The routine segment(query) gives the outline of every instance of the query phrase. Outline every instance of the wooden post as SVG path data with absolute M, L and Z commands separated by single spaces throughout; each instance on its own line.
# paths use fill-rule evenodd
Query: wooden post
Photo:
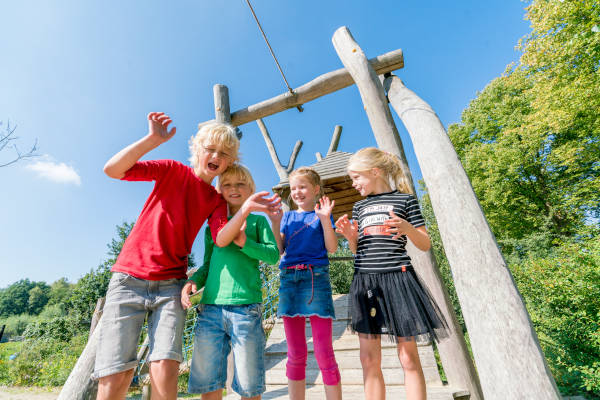
M 303 142 L 299 140 L 297 141 L 291 154 L 287 166 L 283 166 L 280 161 L 269 133 L 266 126 L 261 118 L 256 121 L 260 129 L 277 172 L 280 178 L 280 181 L 287 180 L 289 173 L 293 170 L 297 156 L 303 144 Z
M 215 114 L 215 121 L 223 123 L 231 123 L 230 107 L 228 90 L 227 86 L 220 84 L 215 84 L 213 87 L 214 100 Z
M 327 154 L 328 155 L 333 152 L 337 151 L 342 130 L 342 126 L 338 125 L 336 125 L 334 129 L 334 131 L 330 145 Z
M 99 320 L 102 315 L 105 302 L 106 298 L 102 297 L 97 300 L 97 301 L 90 326 L 90 330 L 89 335 L 91 336 L 97 325 Z
M 395 154 L 399 157 L 404 172 L 414 189 L 414 185 L 398 132 L 389 109 L 383 87 L 375 71 L 371 66 L 363 52 L 346 27 L 341 27 L 334 33 L 333 43 L 339 57 L 357 85 L 379 148 L 385 149 Z M 458 323 L 446 289 L 443 284 L 432 252 L 417 251 L 416 247 L 411 246 L 406 247 L 420 274 L 445 317 L 449 325 L 449 338 L 438 344 L 440 355 L 449 384 L 455 388 L 468 389 L 473 400 L 483 399 L 475 370 L 467 350 L 462 331 Z
M 451 268 L 483 390 L 486 400 L 503 399 L 520 399 L 537 400 L 560 399 L 560 395 L 540 347 L 539 342 L 519 292 L 491 231 L 467 176 L 448 136 L 441 122 L 430 106 L 405 86 L 398 77 L 388 77 L 385 81 L 390 102 L 405 125 L 410 136 L 427 186 L 445 250 Z
M 316 152 L 315 155 L 317 161 L 321 161 L 323 158 L 322 154 L 320 152 Z
M 215 111 L 215 120 L 218 122 L 227 123 L 231 123 L 231 119 L 230 110 L 228 90 L 227 86 L 220 84 L 215 84 L 213 88 Z M 233 352 L 230 352 L 227 358 L 227 372 L 226 387 L 227 393 L 231 393 L 232 387 L 234 365 Z

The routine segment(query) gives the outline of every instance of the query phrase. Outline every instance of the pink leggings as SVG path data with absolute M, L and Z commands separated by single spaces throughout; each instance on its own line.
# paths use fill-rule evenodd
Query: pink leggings
M 311 316 L 310 319 L 314 348 L 314 354 L 322 374 L 323 382 L 327 385 L 337 385 L 340 381 L 340 373 L 335 358 L 332 345 L 332 318 L 321 318 L 317 316 Z M 291 380 L 304 380 L 307 360 L 307 346 L 305 332 L 305 317 L 289 317 L 283 316 L 284 327 L 287 343 L 287 354 L 286 375 Z

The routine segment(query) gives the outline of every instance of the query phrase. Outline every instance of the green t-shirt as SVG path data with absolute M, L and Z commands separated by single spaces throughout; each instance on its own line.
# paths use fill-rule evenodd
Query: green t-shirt
M 204 286 L 201 303 L 206 304 L 236 305 L 262 303 L 262 285 L 259 268 L 259 260 L 271 265 L 276 264 L 279 259 L 279 251 L 272 231 L 265 216 L 251 214 L 247 217 L 245 231 L 247 239 L 243 249 L 232 242 L 226 247 L 215 247 L 209 227 L 205 232 L 205 248 L 203 265 L 189 278 L 196 283 L 198 289 Z

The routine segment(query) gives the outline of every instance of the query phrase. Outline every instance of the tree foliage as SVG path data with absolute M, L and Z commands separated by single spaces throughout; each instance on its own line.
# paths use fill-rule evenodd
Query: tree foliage
M 7 317 L 13 315 L 18 315 L 23 313 L 38 314 L 46 304 L 48 300 L 48 294 L 51 288 L 44 282 L 33 282 L 28 279 L 23 279 L 14 283 L 8 287 L 0 290 L 0 317 Z
M 531 3 L 527 8 L 527 18 L 531 22 L 532 32 L 518 44 L 523 54 L 518 64 L 509 66 L 503 76 L 495 79 L 474 99 L 463 113 L 461 123 L 449 126 L 449 134 L 484 209 L 494 232 L 502 244 L 512 250 L 515 240 L 537 236 L 542 246 L 546 246 L 559 238 L 585 232 L 586 224 L 600 217 L 600 164 L 598 157 L 600 150 L 600 15 L 598 2 L 593 0 L 575 1 L 540 0 Z

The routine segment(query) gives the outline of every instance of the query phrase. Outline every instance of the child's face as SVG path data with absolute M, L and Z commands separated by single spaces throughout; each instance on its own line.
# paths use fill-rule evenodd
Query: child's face
M 374 170 L 370 170 L 366 171 L 349 171 L 349 175 L 352 180 L 352 185 L 362 196 L 366 196 L 373 193 L 375 191 L 377 180 L 377 175 Z
M 290 181 L 291 198 L 298 207 L 306 210 L 314 208 L 317 196 L 320 190 L 319 185 L 313 185 L 306 177 L 302 176 L 294 176 Z
M 212 180 L 217 176 L 224 172 L 231 163 L 233 159 L 230 154 L 228 154 L 226 149 L 219 145 L 205 142 L 198 153 L 198 164 L 199 174 Z
M 244 180 L 234 176 L 224 178 L 220 184 L 220 190 L 222 195 L 229 205 L 238 208 L 242 205 L 247 198 L 253 193 L 250 185 Z

